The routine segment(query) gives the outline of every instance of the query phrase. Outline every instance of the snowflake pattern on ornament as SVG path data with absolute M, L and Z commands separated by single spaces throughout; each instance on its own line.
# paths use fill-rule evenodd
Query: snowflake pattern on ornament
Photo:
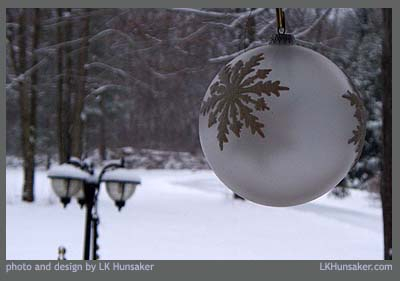
M 366 134 L 366 112 L 362 100 L 360 96 L 357 92 L 353 93 L 348 90 L 342 97 L 350 101 L 350 105 L 355 108 L 355 112 L 353 116 L 356 118 L 358 123 L 356 127 L 352 132 L 353 133 L 352 137 L 348 140 L 348 144 L 352 143 L 356 146 L 356 150 L 357 156 L 353 164 L 354 165 L 358 160 L 361 154 L 364 141 Z
M 252 57 L 245 63 L 241 60 L 237 61 L 233 66 L 229 64 L 224 67 L 218 75 L 219 80 L 214 83 L 210 86 L 210 95 L 202 104 L 200 112 L 204 116 L 208 113 L 208 126 L 209 128 L 218 123 L 217 128 L 218 131 L 217 138 L 222 152 L 224 143 L 228 143 L 228 135 L 230 130 L 239 138 L 243 125 L 250 130 L 253 135 L 257 134 L 264 138 L 265 136 L 262 128 L 265 126 L 253 112 L 256 111 L 262 111 L 270 109 L 263 95 L 268 96 L 274 95 L 280 97 L 280 91 L 286 91 L 290 88 L 280 85 L 280 81 L 265 80 L 273 69 L 255 69 L 265 57 L 262 53 Z

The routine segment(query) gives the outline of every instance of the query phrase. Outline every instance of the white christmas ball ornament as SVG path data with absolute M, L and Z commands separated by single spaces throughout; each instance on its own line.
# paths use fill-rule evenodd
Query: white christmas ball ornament
M 346 175 L 361 153 L 365 134 L 365 112 L 360 97 L 344 73 L 331 61 L 315 51 L 296 45 L 290 35 L 279 35 L 268 45 L 256 48 L 241 54 L 226 65 L 212 81 L 206 93 L 200 110 L 199 127 L 201 146 L 210 165 L 220 180 L 234 192 L 251 201 L 267 206 L 292 206 L 310 201 L 324 194 L 337 185 Z

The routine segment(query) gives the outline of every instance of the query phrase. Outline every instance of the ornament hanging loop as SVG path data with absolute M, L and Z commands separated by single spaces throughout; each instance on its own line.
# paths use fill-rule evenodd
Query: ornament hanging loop
M 286 30 L 285 23 L 285 14 L 282 8 L 276 8 L 276 15 L 277 29 L 277 33 L 280 34 L 285 34 Z

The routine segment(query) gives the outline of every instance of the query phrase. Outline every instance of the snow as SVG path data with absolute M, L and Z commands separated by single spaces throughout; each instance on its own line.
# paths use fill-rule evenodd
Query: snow
M 52 166 L 48 173 L 48 176 L 51 177 L 63 178 L 68 177 L 66 178 L 81 179 L 86 179 L 91 175 L 88 173 L 83 171 L 79 168 L 74 166 L 73 165 L 64 163 L 65 164 L 60 165 L 56 165 Z
M 128 154 L 132 154 L 134 153 L 134 149 L 133 148 L 128 146 L 129 147 L 122 147 L 121 149 L 123 153 Z
M 383 259 L 383 245 L 381 209 L 377 200 L 373 201 L 367 192 L 352 190 L 350 196 L 341 200 L 328 195 L 307 204 L 288 208 L 274 208 L 257 205 L 246 201 L 232 200 L 232 194 L 216 177 L 212 171 L 166 170 L 138 170 L 134 173 L 140 176 L 142 183 L 120 213 L 102 186 L 98 211 L 101 221 L 99 228 L 100 259 L 142 260 L 167 259 L 199 260 L 206 259 L 216 260 L 223 259 L 233 260 L 330 259 Z M 36 202 L 32 204 L 21 202 L 22 168 L 8 167 L 6 171 L 7 206 L 6 219 L 6 259 L 56 259 L 58 246 L 66 246 L 66 259 L 81 259 L 83 246 L 84 213 L 75 201 L 63 209 L 50 187 L 45 170 L 39 170 L 36 175 Z
M 114 181 L 118 182 L 121 181 L 135 183 L 140 183 L 141 182 L 140 177 L 137 176 L 133 170 L 127 169 L 118 168 L 113 170 L 105 172 L 101 179 L 104 181 Z
M 165 151 L 161 150 L 143 149 L 133 149 L 132 147 L 130 151 L 128 147 L 121 149 L 124 156 L 126 167 L 131 168 L 164 169 L 180 169 L 178 170 L 187 169 L 210 169 L 207 162 L 202 154 L 192 154 L 187 152 Z M 114 153 L 115 156 L 118 157 L 120 153 Z

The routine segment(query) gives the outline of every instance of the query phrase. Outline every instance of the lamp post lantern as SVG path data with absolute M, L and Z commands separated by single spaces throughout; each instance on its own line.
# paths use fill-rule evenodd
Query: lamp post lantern
M 48 176 L 51 180 L 51 185 L 53 190 L 60 199 L 65 208 L 72 198 L 73 197 L 82 190 L 85 181 L 88 177 L 89 173 L 71 164 L 66 163 L 61 165 L 54 167 L 49 171 Z
M 102 178 L 102 181 L 105 182 L 107 192 L 111 198 L 115 201 L 115 203 L 119 210 L 125 205 L 125 201 L 129 199 L 134 193 L 137 187 L 140 183 L 140 179 L 134 175 L 128 173 L 126 169 L 121 169 L 119 168 L 105 173 Z
M 86 212 L 83 259 L 86 260 L 97 260 L 99 257 L 97 253 L 99 247 L 97 243 L 99 218 L 97 211 L 98 196 L 100 189 L 101 182 L 105 182 L 107 192 L 114 201 L 119 210 L 124 206 L 126 201 L 132 196 L 135 191 L 137 186 L 141 183 L 140 178 L 133 175 L 129 170 L 125 168 L 125 163 L 123 158 L 117 162 L 113 162 L 103 167 L 98 174 L 95 173 L 93 165 L 88 161 L 81 161 L 75 158 L 71 158 L 68 162 L 51 168 L 48 173 L 53 190 L 60 199 L 65 208 L 70 202 L 72 197 L 76 198 L 81 207 L 85 206 Z

